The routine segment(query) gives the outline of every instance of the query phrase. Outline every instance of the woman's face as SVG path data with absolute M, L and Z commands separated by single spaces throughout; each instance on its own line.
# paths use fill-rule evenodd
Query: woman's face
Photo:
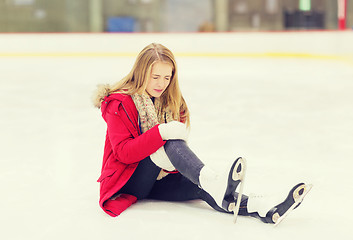
M 172 67 L 169 63 L 161 62 L 157 62 L 153 64 L 151 72 L 150 78 L 148 81 L 146 89 L 147 93 L 153 97 L 160 97 L 165 90 L 168 86 L 170 82 L 172 75 Z

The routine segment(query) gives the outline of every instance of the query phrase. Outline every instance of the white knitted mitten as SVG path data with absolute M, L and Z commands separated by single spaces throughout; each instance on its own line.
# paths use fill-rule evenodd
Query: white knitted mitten
M 153 163 L 159 167 L 168 171 L 172 171 L 176 169 L 175 168 L 170 161 L 165 151 L 163 146 L 162 146 L 154 153 L 150 155 L 150 157 Z
M 161 124 L 158 126 L 160 134 L 163 140 L 177 139 L 186 140 L 188 135 L 188 132 L 185 124 L 177 121 L 172 121 L 170 122 Z

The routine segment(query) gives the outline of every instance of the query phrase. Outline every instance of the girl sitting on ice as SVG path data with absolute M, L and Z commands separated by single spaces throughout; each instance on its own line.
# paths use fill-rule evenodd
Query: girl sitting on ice
M 100 205 L 105 212 L 111 216 L 117 216 L 135 202 L 142 199 L 153 199 L 169 201 L 182 201 L 200 199 L 208 203 L 213 209 L 223 212 L 255 217 L 267 223 L 277 224 L 293 209 L 299 205 L 312 186 L 300 183 L 293 187 L 287 196 L 274 202 L 260 202 L 265 200 L 242 195 L 242 188 L 246 165 L 245 160 L 239 156 L 228 164 L 223 173 L 218 173 L 202 162 L 190 149 L 185 141 L 187 137 L 189 123 L 189 111 L 178 84 L 177 66 L 172 52 L 161 44 L 150 44 L 140 52 L 132 69 L 128 75 L 113 86 L 105 85 L 99 86 L 95 99 L 95 106 L 101 109 L 103 117 L 107 124 L 107 130 L 101 175 L 98 181 L 100 185 Z

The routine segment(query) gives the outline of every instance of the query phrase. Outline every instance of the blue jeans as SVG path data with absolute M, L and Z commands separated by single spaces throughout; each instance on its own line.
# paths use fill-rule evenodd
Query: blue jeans
M 200 171 L 204 166 L 203 162 L 195 155 L 187 145 L 185 141 L 179 140 L 170 140 L 165 143 L 164 147 L 167 155 L 173 165 L 180 173 L 187 178 L 196 185 L 200 185 L 199 180 Z
M 205 191 L 199 187 L 199 179 L 200 171 L 204 165 L 200 159 L 193 153 L 184 141 L 180 140 L 168 140 L 164 146 L 166 152 L 172 164 L 180 172 L 176 174 L 171 174 L 158 181 L 156 179 L 162 169 L 153 163 L 149 157 L 141 160 L 132 176 L 124 186 L 118 193 L 126 193 L 137 197 L 137 199 L 152 199 L 168 201 L 183 201 L 199 199 L 203 200 L 214 209 L 218 211 L 227 212 L 218 206 L 213 198 Z M 247 197 L 243 195 L 239 215 L 247 215 L 246 207 L 247 201 Z

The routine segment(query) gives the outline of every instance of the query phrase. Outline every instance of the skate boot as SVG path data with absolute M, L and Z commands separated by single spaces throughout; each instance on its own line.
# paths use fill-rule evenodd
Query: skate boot
M 229 212 L 233 212 L 234 216 L 234 221 L 236 221 L 242 197 L 244 177 L 245 175 L 245 159 L 239 157 L 227 168 L 225 174 L 218 174 L 208 167 L 204 166 L 201 170 L 199 179 L 200 187 L 210 194 L 216 202 L 218 206 L 222 207 L 225 211 Z
M 258 197 L 249 195 L 248 203 L 247 206 L 247 210 L 250 216 L 254 217 L 259 219 L 265 223 L 269 223 L 277 225 L 294 209 L 300 205 L 307 193 L 311 190 L 312 186 L 309 184 L 299 183 L 291 189 L 288 195 L 285 200 L 281 202 L 273 196 L 265 197 Z

